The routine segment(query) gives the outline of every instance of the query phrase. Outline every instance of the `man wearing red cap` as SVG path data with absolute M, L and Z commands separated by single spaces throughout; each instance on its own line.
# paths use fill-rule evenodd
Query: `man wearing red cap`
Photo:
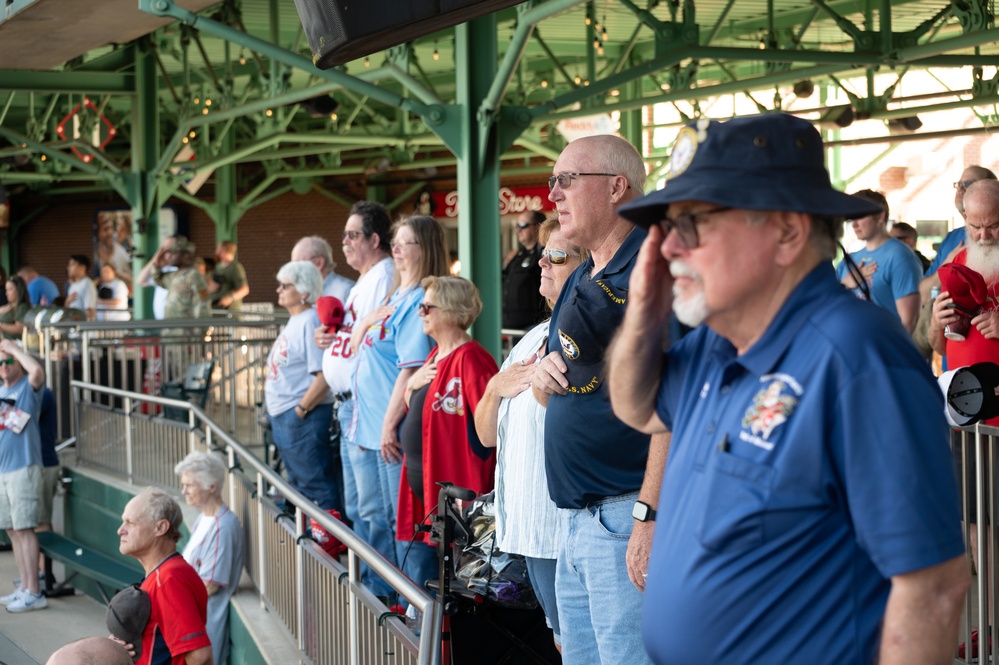
M 642 621 L 645 644 L 654 662 L 681 665 L 706 662 L 843 664 L 951 662 L 969 579 L 942 397 L 931 373 L 895 316 L 852 295 L 839 284 L 831 263 L 843 221 L 879 212 L 880 207 L 834 190 L 825 169 L 822 138 L 807 120 L 778 113 L 715 122 L 702 119 L 682 130 L 675 143 L 666 187 L 620 209 L 620 215 L 649 230 L 630 279 L 625 317 L 610 353 L 608 382 L 615 415 L 644 432 L 672 431 L 648 575 Z M 661 344 L 671 310 L 694 331 L 670 344 Z

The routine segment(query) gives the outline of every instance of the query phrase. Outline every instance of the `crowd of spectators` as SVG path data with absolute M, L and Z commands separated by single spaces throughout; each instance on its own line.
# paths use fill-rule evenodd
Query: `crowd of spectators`
M 523 333 L 501 366 L 468 332 L 483 308 L 477 287 L 465 278 L 450 276 L 444 229 L 434 217 L 415 214 L 394 222 L 384 206 L 363 200 L 352 207 L 340 239 L 346 262 L 360 275 L 356 282 L 336 273 L 330 244 L 318 235 L 301 238 L 276 276 L 277 304 L 290 315 L 266 359 L 265 404 L 273 439 L 289 483 L 308 501 L 339 518 L 419 584 L 438 575 L 437 546 L 425 526 L 436 509 L 438 482 L 448 481 L 481 494 L 495 490 L 497 542 L 502 551 L 522 555 L 556 644 L 572 663 L 647 662 L 674 648 L 639 622 L 650 563 L 659 500 L 673 411 L 696 408 L 673 395 L 674 385 L 649 382 L 667 401 L 652 405 L 647 394 L 623 411 L 611 403 L 604 364 L 614 334 L 624 319 L 630 284 L 639 279 L 644 306 L 661 326 L 679 329 L 646 281 L 656 270 L 693 281 L 682 256 L 699 248 L 698 220 L 736 209 L 723 206 L 661 219 L 671 203 L 635 205 L 644 189 L 644 163 L 631 145 L 617 137 L 592 137 L 571 143 L 559 158 L 549 185 L 558 216 L 524 213 L 517 222 L 518 242 L 504 265 L 504 324 Z M 989 358 L 999 331 L 999 317 L 988 302 L 969 319 L 981 340 L 957 348 L 945 333 L 959 315 L 946 289 L 933 299 L 922 289 L 934 280 L 940 256 L 932 264 L 916 250 L 917 229 L 905 223 L 890 224 L 888 201 L 882 193 L 865 189 L 840 202 L 863 248 L 842 257 L 834 280 L 888 312 L 900 329 L 918 338 L 920 331 L 936 351 L 966 364 Z M 226 609 L 242 568 L 242 529 L 220 496 L 226 468 L 211 454 L 194 453 L 177 466 L 185 498 L 200 514 L 183 554 L 205 586 L 207 632 L 218 664 L 227 658 Z M 216 247 L 214 275 L 202 276 L 194 266 L 194 245 L 181 236 L 170 238 L 136 277 L 138 285 L 156 284 L 165 290 L 165 318 L 206 316 L 209 306 L 237 309 L 250 291 L 233 242 Z M 999 186 L 989 170 L 973 166 L 955 185 L 967 227 L 940 252 L 985 276 L 990 295 L 999 274 L 999 258 L 991 256 L 999 234 Z M 88 257 L 72 256 L 68 269 L 72 287 L 65 304 L 84 303 L 112 321 L 128 294 L 111 261 L 100 266 L 100 289 L 88 278 Z M 39 276 L 28 268 L 6 281 L 7 304 L 0 308 L 0 334 L 15 339 Z M 711 318 L 704 299 L 673 303 L 678 320 L 695 328 Z M 127 510 L 122 543 L 134 532 L 156 497 L 145 497 Z M 390 587 L 364 566 L 362 582 L 388 604 L 398 601 Z M 638 225 L 649 227 L 675 267 L 663 269 Z M 153 540 L 156 555 L 170 551 L 170 529 Z M 687 538 L 685 518 L 670 521 L 678 537 Z M 705 561 L 727 547 L 715 537 Z M 10 598 L 16 608 L 31 592 L 27 588 Z M 635 399 L 638 388 L 628 385 L 616 391 Z M 645 220 L 643 209 L 657 207 L 657 220 Z M 627 333 L 637 340 L 642 326 L 633 321 Z M 659 577 L 655 603 L 663 604 Z M 663 366 L 664 382 L 676 370 Z

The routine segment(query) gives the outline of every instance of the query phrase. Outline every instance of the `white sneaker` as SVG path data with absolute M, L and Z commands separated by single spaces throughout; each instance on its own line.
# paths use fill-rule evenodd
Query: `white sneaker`
M 20 598 L 6 606 L 7 612 L 18 613 L 44 609 L 48 607 L 47 598 L 42 594 L 36 595 L 28 591 L 24 591 Z
M 6 606 L 20 599 L 22 592 L 22 590 L 18 587 L 15 591 L 7 595 L 0 597 L 0 605 Z

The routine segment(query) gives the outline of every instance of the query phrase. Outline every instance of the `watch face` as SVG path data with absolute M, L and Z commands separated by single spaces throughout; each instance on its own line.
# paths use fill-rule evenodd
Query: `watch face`
M 647 521 L 651 509 L 647 504 L 640 502 L 636 502 L 633 507 L 633 518 L 639 521 Z

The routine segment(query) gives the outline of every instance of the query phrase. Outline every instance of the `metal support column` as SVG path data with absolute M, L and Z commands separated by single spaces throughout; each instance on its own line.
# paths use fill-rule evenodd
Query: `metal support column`
M 156 59 L 151 42 L 145 44 L 136 50 L 136 93 L 133 111 L 132 172 L 126 176 L 128 195 L 133 214 L 133 237 L 136 250 L 133 260 L 133 275 L 137 275 L 158 247 L 159 231 L 159 198 L 153 173 L 159 158 L 160 139 L 157 97 L 158 75 Z M 134 293 L 134 319 L 152 319 L 152 290 L 136 286 Z
M 460 148 L 456 151 L 457 163 L 459 251 L 462 275 L 475 283 L 480 292 L 484 308 L 472 332 L 476 339 L 499 360 L 501 354 L 501 301 L 499 240 L 500 236 L 499 213 L 496 196 L 500 186 L 499 135 L 494 114 L 475 112 L 487 95 L 497 71 L 496 17 L 490 15 L 455 28 L 455 48 L 458 119 L 460 126 Z

